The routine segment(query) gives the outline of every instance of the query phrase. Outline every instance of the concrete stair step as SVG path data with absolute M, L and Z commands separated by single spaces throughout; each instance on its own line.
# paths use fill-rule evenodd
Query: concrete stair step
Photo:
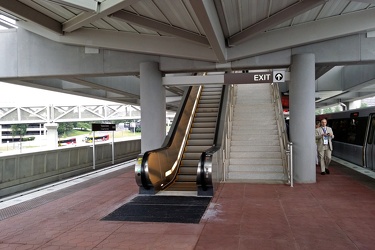
M 261 124 L 267 122 L 272 122 L 276 120 L 275 116 L 270 114 L 259 115 L 259 114 L 251 116 L 250 114 L 243 114 L 235 113 L 237 114 L 233 114 L 233 121 L 239 121 L 243 120 L 244 121 L 248 121 L 250 125 L 251 123 L 256 124 L 254 123 Z
M 268 159 L 269 158 L 273 159 L 280 158 L 280 160 L 282 156 L 280 150 L 278 151 L 235 151 L 231 150 L 230 155 L 230 159 L 245 159 L 260 158 L 264 158 Z
M 255 141 L 274 141 L 279 140 L 279 138 L 278 134 L 267 135 L 267 137 L 266 137 L 262 134 L 232 134 L 232 141 L 254 141 L 255 144 Z
M 232 133 L 232 135 L 258 135 L 263 137 L 261 138 L 268 138 L 268 136 L 277 135 L 278 135 L 278 131 L 270 129 L 250 129 L 248 130 L 234 130 Z
M 240 159 L 236 158 L 230 158 L 229 160 L 229 164 L 232 165 L 247 165 L 251 164 L 258 165 L 264 164 L 265 165 L 282 165 L 282 159 L 280 158 L 253 158 L 247 157 L 249 158 L 244 158 Z
M 231 148 L 231 153 L 237 153 L 242 152 L 246 153 L 257 152 L 281 152 L 281 149 L 279 145 L 275 146 L 263 145 L 265 146 L 253 145 L 238 145 L 236 146 L 232 145 Z M 241 157 L 246 155 L 239 155 L 236 157 Z
M 283 173 L 283 166 L 279 165 L 269 165 L 260 164 L 256 165 L 232 165 L 228 166 L 229 173 L 230 172 L 274 172 Z
M 262 172 L 263 173 L 255 172 L 245 172 L 247 173 L 241 172 L 229 172 L 228 175 L 228 181 L 235 180 L 247 181 L 250 180 L 256 181 L 260 183 L 263 183 L 267 181 L 271 181 L 284 182 L 286 179 L 283 173 L 279 173 L 269 172 L 268 173 Z
M 270 119 L 270 121 L 266 124 L 262 124 L 257 121 L 255 121 L 251 123 L 249 123 L 249 120 L 244 120 L 232 119 L 232 126 L 240 126 L 247 127 L 251 126 L 251 127 L 255 126 L 257 127 L 261 126 L 261 127 L 265 126 L 269 126 L 271 125 L 276 127 L 277 129 L 277 123 L 275 119 Z
M 238 110 L 246 109 L 250 111 L 265 110 L 275 110 L 272 103 L 264 103 L 257 105 L 259 104 L 246 104 L 245 102 L 243 103 L 237 103 L 235 109 Z
M 277 130 L 277 125 L 275 124 L 249 124 L 245 121 L 233 121 L 232 128 L 235 130 L 272 130 Z
M 276 146 L 280 147 L 280 143 L 279 140 L 275 139 L 267 140 L 254 139 L 250 139 L 252 140 L 241 140 L 243 141 L 237 140 L 232 140 L 231 142 L 231 146 L 253 146 L 254 144 L 257 146 Z

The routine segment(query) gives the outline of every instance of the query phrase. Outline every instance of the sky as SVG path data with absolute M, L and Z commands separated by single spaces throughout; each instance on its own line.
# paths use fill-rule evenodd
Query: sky
M 55 105 L 96 105 L 94 104 L 103 105 L 113 103 L 111 102 L 90 98 L 67 94 L 51 91 L 28 87 L 12 84 L 0 82 L 0 107 L 25 105 L 30 106 L 36 106 L 40 105 L 47 106 L 52 104 Z

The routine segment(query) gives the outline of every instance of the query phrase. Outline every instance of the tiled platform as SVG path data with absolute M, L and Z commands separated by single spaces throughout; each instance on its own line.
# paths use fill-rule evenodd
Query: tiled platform
M 105 221 L 99 220 L 138 194 L 138 189 L 135 183 L 133 168 L 125 168 L 51 193 L 38 198 L 5 208 L 9 214 L 0 221 L 0 249 L 117 249 L 205 249 L 254 249 L 258 250 L 269 249 L 289 250 L 293 249 L 362 250 L 375 248 L 375 180 L 358 173 L 334 162 L 329 175 L 322 176 L 317 173 L 317 184 L 296 184 L 293 188 L 283 185 L 237 184 L 222 184 L 216 193 L 200 224 L 121 222 Z

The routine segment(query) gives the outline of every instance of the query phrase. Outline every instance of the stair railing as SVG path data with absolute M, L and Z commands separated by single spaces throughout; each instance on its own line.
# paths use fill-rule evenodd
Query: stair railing
M 272 100 L 275 108 L 276 118 L 279 135 L 280 142 L 281 146 L 283 166 L 284 168 L 284 173 L 287 177 L 287 183 L 293 188 L 293 149 L 292 142 L 289 141 L 283 109 L 281 101 L 279 88 L 276 82 L 271 84 L 272 94 Z
M 230 145 L 232 137 L 232 125 L 233 115 L 235 100 L 235 94 L 237 85 L 230 85 L 229 93 L 228 108 L 228 114 L 226 118 L 225 128 L 224 145 L 223 147 L 224 151 L 223 155 L 224 155 L 223 159 L 224 163 L 224 168 L 223 181 L 225 182 L 227 178 L 228 174 L 229 161 L 230 155 Z

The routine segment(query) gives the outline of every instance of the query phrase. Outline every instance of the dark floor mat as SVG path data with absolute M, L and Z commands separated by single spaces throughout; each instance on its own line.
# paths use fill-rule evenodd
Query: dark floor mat
M 138 196 L 114 211 L 101 220 L 118 221 L 128 221 L 151 222 L 160 222 L 183 223 L 198 223 L 203 215 L 212 197 L 197 197 L 175 196 Z

